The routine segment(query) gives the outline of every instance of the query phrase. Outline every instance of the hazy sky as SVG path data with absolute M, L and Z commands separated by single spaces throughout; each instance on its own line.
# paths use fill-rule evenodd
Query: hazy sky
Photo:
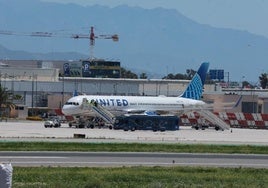
M 202 24 L 208 24 L 212 26 L 224 28 L 232 28 L 242 30 L 246 30 L 252 33 L 265 36 L 268 38 L 268 26 L 267 22 L 268 14 L 268 0 L 42 0 L 45 1 L 65 3 L 74 3 L 86 6 L 87 5 L 92 5 L 96 4 L 105 5 L 112 7 L 124 4 L 131 6 L 139 6 L 145 8 L 151 8 L 160 7 L 173 9 L 177 9 L 181 13 L 190 18 Z

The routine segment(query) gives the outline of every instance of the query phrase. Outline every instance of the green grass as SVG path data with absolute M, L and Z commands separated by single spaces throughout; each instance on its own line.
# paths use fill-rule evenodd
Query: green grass
M 247 187 L 256 187 L 265 188 L 268 184 L 268 169 L 238 168 L 219 168 L 197 167 L 143 167 L 139 166 L 133 167 L 118 167 L 114 168 L 102 167 L 98 168 L 62 167 L 15 167 L 13 169 L 13 188 L 34 188 L 32 187 L 46 188 L 99 187 L 147 187 L 151 188 L 174 187 Z M 0 151 L 85 151 L 101 151 L 154 152 L 174 152 L 178 153 L 183 152 L 214 153 L 243 153 L 248 154 L 252 153 L 259 154 L 268 154 L 268 146 L 234 145 L 216 145 L 194 144 L 149 144 L 127 143 L 81 143 L 41 142 L 10 142 L 2 141 L 0 144 Z
M 101 151 L 114 152 L 118 151 L 133 152 L 160 152 L 193 153 L 230 153 L 253 154 L 268 154 L 268 146 L 239 145 L 216 145 L 194 144 L 158 144 L 124 143 L 79 143 L 71 142 L 67 143 L 57 142 L 5 142 L 1 141 L 0 144 L 0 151 L 81 151 L 85 152 L 90 151 Z
M 81 168 L 75 167 L 69 168 L 47 167 L 40 167 L 42 168 L 32 167 L 25 168 L 23 167 L 15 167 L 13 171 L 13 187 L 16 188 L 46 187 L 53 188 L 63 188 L 98 187 L 134 187 L 132 188 L 141 187 L 157 188 L 168 187 L 229 187 L 248 187 L 246 188 L 255 187 L 267 187 L 268 183 L 268 169 L 235 168 L 216 168 L 194 167 L 128 167 L 106 168 Z

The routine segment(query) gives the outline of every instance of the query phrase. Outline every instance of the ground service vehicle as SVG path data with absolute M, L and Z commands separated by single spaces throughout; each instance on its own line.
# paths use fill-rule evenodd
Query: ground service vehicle
M 70 120 L 68 124 L 71 129 L 71 127 L 80 128 L 92 128 L 90 129 L 97 128 L 103 128 L 107 127 L 111 129 L 112 129 L 112 126 L 110 125 L 106 125 L 104 121 L 100 118 L 99 117 L 95 117 L 91 116 L 93 117 L 89 117 L 86 119 L 80 117 L 76 117 L 74 120 L 71 121 Z
M 137 115 L 122 115 L 124 116 L 119 116 L 117 117 L 113 126 L 114 129 L 122 129 L 126 131 L 131 130 L 131 131 L 140 130 L 150 130 L 157 131 L 174 130 L 178 130 L 179 128 L 179 118 L 176 116 L 170 115 L 166 116 L 162 116 L 156 115 L 157 116 Z
M 54 117 L 50 119 L 49 119 L 44 122 L 44 127 L 46 128 L 51 127 L 49 128 L 56 127 L 60 127 L 61 125 L 61 123 L 59 119 L 55 117 Z

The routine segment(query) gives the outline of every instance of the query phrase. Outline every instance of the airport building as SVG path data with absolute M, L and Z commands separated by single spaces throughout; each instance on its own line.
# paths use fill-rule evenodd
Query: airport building
M 111 61 L 104 65 L 102 61 L 40 61 L 34 60 L 30 61 L 10 60 L 0 60 L 0 78 L 1 86 L 6 88 L 12 93 L 17 96 L 22 96 L 12 100 L 12 102 L 17 105 L 16 110 L 9 116 L 24 118 L 30 115 L 37 115 L 44 111 L 52 111 L 61 108 L 64 103 L 75 93 L 79 94 L 102 95 L 113 95 L 156 96 L 160 95 L 171 96 L 179 96 L 190 82 L 187 80 L 175 80 L 153 79 L 120 79 L 120 63 Z M 243 96 L 241 102 L 236 108 L 224 110 L 230 112 L 259 113 L 268 113 L 268 94 L 266 90 L 254 90 L 235 88 L 223 88 L 219 85 L 211 84 L 207 84 L 204 89 L 203 100 L 209 103 L 214 103 L 214 111 L 222 110 L 220 104 L 223 102 L 232 104 L 238 100 L 241 95 Z
M 92 60 L 83 60 L 75 62 L 64 62 L 63 67 L 63 71 L 60 71 L 62 76 L 67 77 L 77 77 L 98 78 L 120 78 L 121 72 L 120 62 L 118 61 L 110 61 L 98 60 L 94 59 Z

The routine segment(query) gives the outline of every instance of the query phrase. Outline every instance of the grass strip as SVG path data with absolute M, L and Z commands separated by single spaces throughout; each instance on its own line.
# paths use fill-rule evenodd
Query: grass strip
M 268 184 L 268 169 L 235 168 L 220 168 L 198 167 L 144 167 L 139 166 L 135 167 L 97 168 L 73 167 L 64 168 L 56 167 L 15 167 L 13 170 L 13 188 L 52 187 L 62 188 L 81 187 L 128 187 L 153 187 L 201 187 L 266 187 Z
M 235 154 L 233 153 L 242 154 L 268 154 L 268 146 L 241 145 L 223 145 L 191 144 L 178 144 L 180 143 L 172 144 L 164 144 L 130 143 L 88 143 L 66 142 L 20 142 L 16 142 L 2 141 L 0 144 L 0 151 L 73 151 L 92 152 L 96 151 L 119 152 L 119 151 L 126 152 L 160 152 L 183 153 L 220 153 Z

